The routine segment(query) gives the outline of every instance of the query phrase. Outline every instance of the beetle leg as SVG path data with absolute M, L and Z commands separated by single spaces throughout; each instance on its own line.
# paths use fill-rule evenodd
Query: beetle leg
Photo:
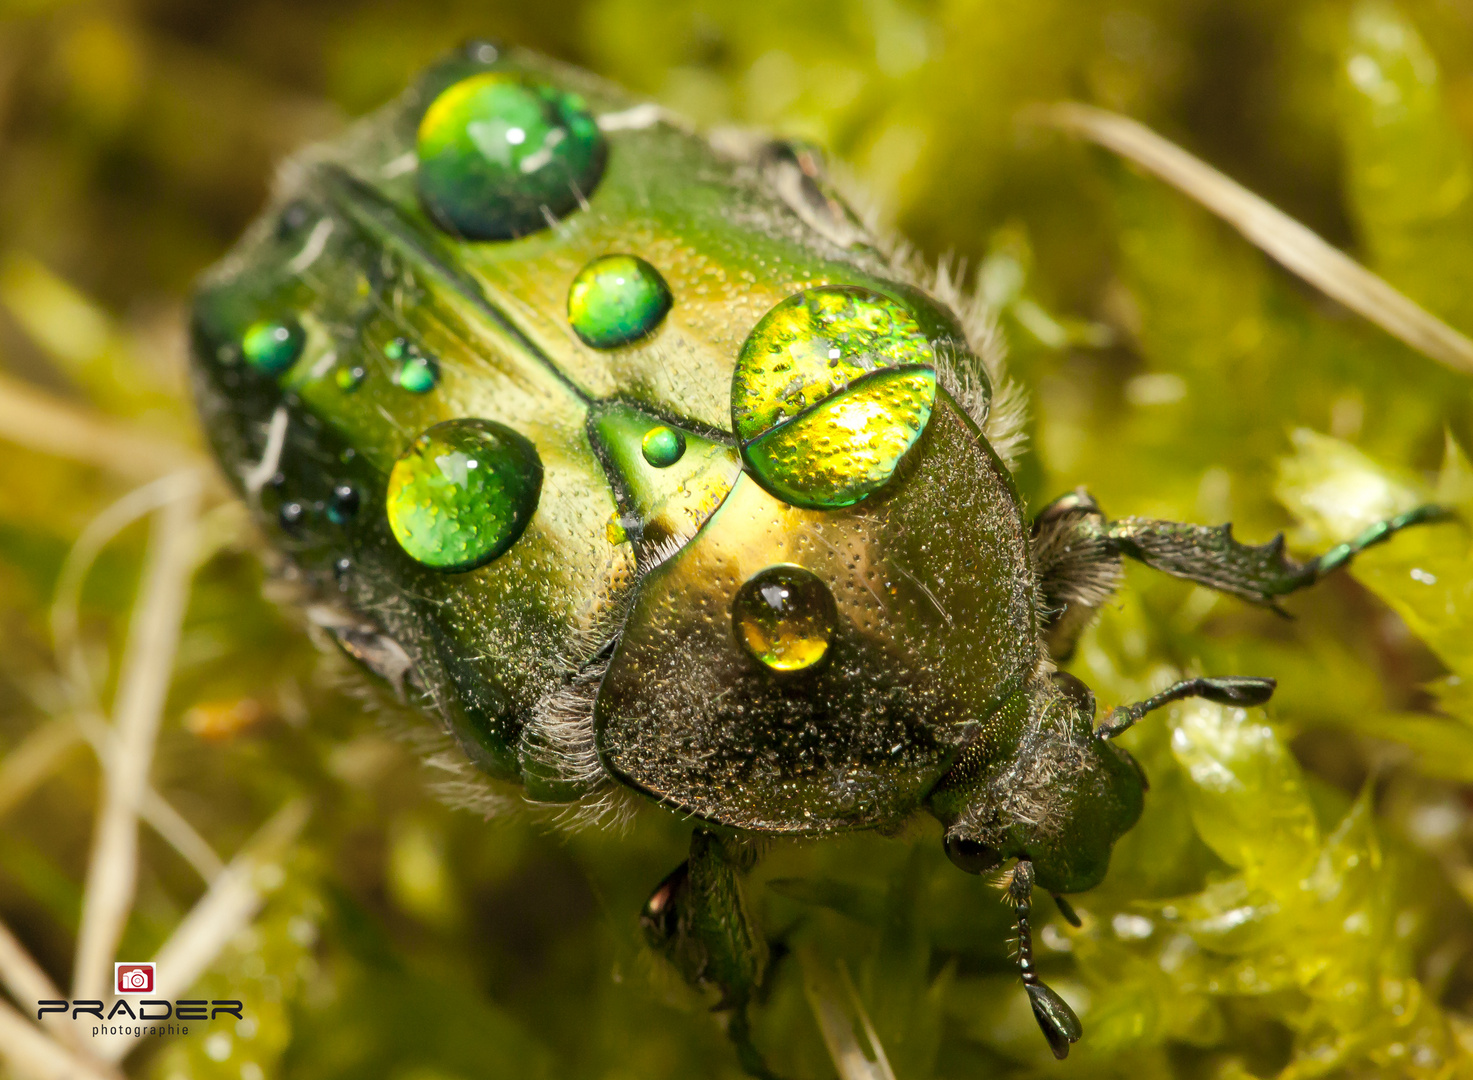
M 1171 703 L 1191 697 L 1199 697 L 1221 704 L 1243 707 L 1262 705 L 1268 701 L 1277 685 L 1273 678 L 1230 676 L 1226 677 L 1200 677 L 1179 682 L 1146 700 L 1129 706 L 1117 706 L 1094 732 L 1100 739 L 1112 739 L 1127 730 L 1148 713 Z
M 714 1010 L 732 1010 L 728 1030 L 742 1067 L 751 1075 L 770 1080 L 771 1075 L 751 1040 L 747 1009 L 765 974 L 769 947 L 749 915 L 740 879 L 744 867 L 715 834 L 701 828 L 693 831 L 689 858 L 659 884 L 643 909 L 640 920 L 649 944 L 665 955 L 692 986 L 714 985 L 722 995 Z
M 1018 964 L 1021 978 L 1029 997 L 1033 1013 L 1056 1059 L 1066 1059 L 1071 1045 L 1082 1036 L 1082 1024 L 1067 1002 L 1039 979 L 1033 965 L 1030 918 L 1033 877 L 1032 863 L 1028 860 L 1019 860 L 1012 873 L 1007 895 L 1017 908 Z
M 1233 538 L 1230 524 L 1211 527 L 1129 517 L 1108 524 L 1104 536 L 1110 549 L 1161 571 L 1255 603 L 1275 607 L 1276 598 L 1307 587 L 1350 561 L 1358 553 L 1385 540 L 1406 527 L 1450 520 L 1455 516 L 1451 510 L 1437 505 L 1425 505 L 1370 526 L 1352 541 L 1338 545 L 1317 558 L 1301 564 L 1285 555 L 1282 533 L 1263 545 L 1244 545 Z

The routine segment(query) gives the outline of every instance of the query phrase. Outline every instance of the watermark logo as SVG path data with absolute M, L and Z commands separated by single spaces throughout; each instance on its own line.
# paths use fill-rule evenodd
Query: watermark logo
M 153 994 L 155 985 L 155 966 L 154 962 L 137 963 L 115 962 L 115 993 L 119 996 Z

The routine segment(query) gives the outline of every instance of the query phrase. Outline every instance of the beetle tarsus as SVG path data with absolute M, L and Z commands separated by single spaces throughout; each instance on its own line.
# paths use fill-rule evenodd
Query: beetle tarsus
M 1456 515 L 1450 508 L 1434 504 L 1428 504 L 1373 524 L 1351 541 L 1338 545 L 1308 564 L 1314 571 L 1314 580 L 1318 580 L 1325 575 L 1349 562 L 1353 557 L 1368 548 L 1384 542 L 1397 532 L 1411 526 L 1449 521 L 1455 519 Z
M 1028 994 L 1033 1013 L 1056 1059 L 1066 1059 L 1071 1045 L 1082 1036 L 1082 1024 L 1067 1002 L 1039 979 L 1033 964 L 1030 919 L 1033 876 L 1031 861 L 1020 860 L 1014 869 L 1008 891 L 1009 899 L 1015 904 L 1017 911 L 1018 952 L 1017 959 L 1021 979 Z M 1063 911 L 1068 903 L 1055 896 Z
M 1219 704 L 1247 707 L 1262 705 L 1268 701 L 1277 685 L 1275 679 L 1260 677 L 1227 676 L 1223 677 L 1200 677 L 1180 682 L 1141 702 L 1132 705 L 1116 707 L 1096 730 L 1096 735 L 1102 739 L 1113 739 L 1127 730 L 1150 712 L 1169 704 L 1191 697 L 1200 697 Z

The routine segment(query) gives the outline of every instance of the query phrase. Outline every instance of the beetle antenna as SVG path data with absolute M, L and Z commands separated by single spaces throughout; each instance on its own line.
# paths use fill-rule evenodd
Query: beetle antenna
M 1034 1015 L 1056 1059 L 1066 1059 L 1071 1044 L 1082 1036 L 1082 1024 L 1067 1002 L 1039 979 L 1033 964 L 1030 920 L 1033 874 L 1031 860 L 1019 860 L 1014 869 L 1008 893 L 1017 910 L 1018 953 L 1017 960 L 1021 979 L 1028 994 Z
M 1274 678 L 1229 676 L 1225 677 L 1200 677 L 1180 682 L 1141 702 L 1127 706 L 1117 706 L 1094 732 L 1100 739 L 1113 739 L 1134 725 L 1148 713 L 1171 703 L 1192 697 L 1200 697 L 1220 704 L 1244 707 L 1262 705 L 1268 701 L 1277 685 Z

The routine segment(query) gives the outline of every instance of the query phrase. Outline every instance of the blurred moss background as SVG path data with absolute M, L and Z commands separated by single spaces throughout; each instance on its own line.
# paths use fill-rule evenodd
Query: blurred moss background
M 226 249 L 263 201 L 276 160 L 394 95 L 420 65 L 470 35 L 500 38 L 583 64 L 708 125 L 735 121 L 814 139 L 872 193 L 889 223 L 930 256 L 962 259 L 997 310 L 1034 411 L 1022 485 L 1033 504 L 1085 483 L 1109 512 L 1234 524 L 1251 541 L 1287 528 L 1298 551 L 1320 551 L 1375 518 L 1435 495 L 1473 513 L 1473 381 L 1417 355 L 1292 278 L 1184 198 L 1100 152 L 1019 120 L 1024 104 L 1072 97 L 1140 118 L 1276 203 L 1464 332 L 1473 332 L 1473 7 L 1450 0 L 745 0 L 335 0 L 0 0 L 0 917 L 60 987 L 69 987 L 109 715 L 158 524 L 119 527 L 85 576 L 73 551 L 107 532 L 97 516 L 138 485 L 201 454 L 183 388 L 183 307 L 192 278 Z M 1288 605 L 1292 621 L 1136 570 L 1072 665 L 1107 705 L 1138 698 L 1183 672 L 1272 674 L 1281 690 L 1266 715 L 1186 704 L 1127 736 L 1153 781 L 1145 820 L 1120 846 L 1107 884 L 1078 900 L 1083 930 L 1049 919 L 1039 935 L 1040 968 L 1081 1012 L 1087 1033 L 1066 1064 L 1050 1059 L 1009 962 L 1009 915 L 987 883 L 956 873 L 927 823 L 903 837 L 778 845 L 754 874 L 751 894 L 783 953 L 755 1029 L 777 1072 L 795 1079 L 836 1075 L 815 1015 L 826 1009 L 859 1032 L 868 1016 L 896 1077 L 1059 1076 L 1473 1076 L 1473 565 L 1466 528 L 1451 524 L 1407 534 Z M 297 842 L 257 862 L 261 915 L 231 940 L 196 990 L 245 1000 L 249 1019 L 172 1041 L 145 1039 L 124 1065 L 133 1076 L 237 1079 L 737 1076 L 710 1006 L 642 950 L 634 916 L 651 887 L 683 858 L 687 825 L 650 809 L 626 832 L 561 833 L 516 814 L 487 821 L 435 798 L 436 772 L 354 695 L 341 662 L 314 649 L 295 614 L 264 596 L 259 541 L 231 502 L 208 491 L 152 784 L 206 848 L 144 826 L 138 895 L 119 956 L 151 957 L 204 892 L 206 878 L 284 804 L 311 809 Z

